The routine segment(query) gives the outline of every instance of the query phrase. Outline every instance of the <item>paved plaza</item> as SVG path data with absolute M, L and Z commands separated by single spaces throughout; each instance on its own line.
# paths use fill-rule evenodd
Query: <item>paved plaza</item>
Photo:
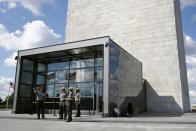
M 52 114 L 47 114 L 46 116 L 47 120 L 41 120 L 43 119 L 37 120 L 36 118 L 36 114 L 31 115 L 29 114 L 11 114 L 11 111 L 0 111 L 0 131 L 56 131 L 60 130 L 75 131 L 120 131 L 118 130 L 129 131 L 131 130 L 136 131 L 191 131 L 195 131 L 196 129 L 196 113 L 188 113 L 183 115 L 155 114 L 144 114 L 136 115 L 130 118 L 123 117 L 110 117 L 104 118 L 96 116 L 81 115 L 83 116 L 79 118 L 77 118 L 73 117 L 73 122 L 68 123 L 63 120 L 59 120 L 57 115 L 56 117 Z

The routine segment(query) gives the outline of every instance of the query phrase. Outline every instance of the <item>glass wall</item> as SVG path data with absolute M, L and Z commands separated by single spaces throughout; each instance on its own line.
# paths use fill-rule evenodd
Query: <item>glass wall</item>
M 78 55 L 70 58 L 63 61 L 60 59 L 44 61 L 46 63 L 38 63 L 37 65 L 37 69 L 36 82 L 38 87 L 38 85 L 42 85 L 45 87 L 45 91 L 49 99 L 50 98 L 58 98 L 62 87 L 66 87 L 66 93 L 68 93 L 68 88 L 73 86 L 74 90 L 74 94 L 76 88 L 79 88 L 82 95 L 82 99 L 84 104 L 85 102 L 87 107 L 88 106 L 92 109 L 96 110 L 96 105 L 97 93 L 100 98 L 98 98 L 100 102 L 99 107 L 99 111 L 103 110 L 102 109 L 102 98 L 103 92 L 102 94 L 103 88 L 102 90 L 103 80 L 103 61 L 102 54 L 95 54 L 91 55 L 85 55 L 85 57 L 79 56 Z M 98 87 L 99 91 L 100 92 L 97 92 L 97 88 Z
M 19 99 L 17 104 L 21 105 L 17 107 L 21 108 L 16 110 L 20 111 L 18 112 L 20 113 L 33 112 L 33 106 L 32 101 L 33 97 L 32 96 L 32 89 L 34 85 L 34 62 L 30 60 L 22 58 L 21 63 L 21 72 L 19 86 L 19 94 L 18 99 Z
M 109 110 L 111 114 L 111 115 L 115 115 L 114 108 L 118 108 L 121 114 L 120 115 L 125 117 L 129 103 L 136 109 L 137 108 L 144 108 L 144 94 L 142 84 L 142 67 L 141 63 L 132 56 L 129 54 L 124 50 L 114 43 L 110 45 L 110 57 L 109 59 L 110 63 L 109 72 L 110 76 L 109 97 Z

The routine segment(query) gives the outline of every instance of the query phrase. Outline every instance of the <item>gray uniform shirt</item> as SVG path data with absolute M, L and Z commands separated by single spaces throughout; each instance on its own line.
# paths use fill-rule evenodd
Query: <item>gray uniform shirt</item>
M 81 94 L 79 93 L 78 92 L 75 96 L 75 101 L 78 102 L 79 102 L 80 99 L 81 101 Z
M 71 92 L 69 92 L 68 98 L 71 98 L 73 102 L 73 93 Z
M 59 97 L 60 97 L 60 101 L 65 101 L 66 95 L 66 93 L 61 93 Z
M 36 94 L 36 100 L 43 101 L 45 100 L 45 96 L 43 92 L 41 92 L 37 91 Z

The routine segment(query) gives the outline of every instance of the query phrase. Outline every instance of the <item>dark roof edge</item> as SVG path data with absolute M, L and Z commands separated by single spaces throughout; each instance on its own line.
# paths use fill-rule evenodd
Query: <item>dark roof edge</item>
M 18 52 L 31 50 L 36 49 L 49 47 L 61 45 L 66 44 L 70 44 L 78 42 L 86 41 L 91 40 L 103 38 L 107 38 L 108 37 L 110 40 L 110 36 L 102 36 L 102 37 L 91 38 L 83 40 L 74 41 L 72 42 L 63 43 L 52 45 L 45 46 L 33 48 L 21 50 L 18 50 Z

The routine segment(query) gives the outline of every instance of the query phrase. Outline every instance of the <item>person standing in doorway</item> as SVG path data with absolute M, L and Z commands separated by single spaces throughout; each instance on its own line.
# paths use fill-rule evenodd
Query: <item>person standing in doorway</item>
M 67 108 L 68 118 L 67 122 L 71 122 L 72 120 L 72 110 L 73 96 L 73 87 L 69 87 L 69 93 L 67 98 L 66 99 L 68 103 Z
M 36 96 L 37 108 L 37 119 L 40 119 L 40 112 L 41 110 L 42 118 L 43 119 L 47 119 L 45 118 L 44 109 L 44 103 L 46 96 L 46 95 L 47 94 L 43 93 L 43 89 L 41 85 L 40 87 L 39 85 L 38 90 L 37 92 L 35 88 L 33 88 L 33 89 Z
M 81 96 L 81 94 L 79 88 L 76 88 L 75 103 L 76 101 L 76 110 L 77 112 L 75 117 L 80 117 L 80 113 L 81 115 L 80 110 Z
M 63 115 L 64 115 L 64 119 L 66 119 L 67 114 L 66 109 L 66 103 L 65 105 L 66 99 L 65 101 L 66 96 L 66 92 L 64 91 L 66 91 L 64 87 L 61 89 L 61 93 L 59 97 L 60 97 L 59 110 L 59 119 L 63 119 Z

